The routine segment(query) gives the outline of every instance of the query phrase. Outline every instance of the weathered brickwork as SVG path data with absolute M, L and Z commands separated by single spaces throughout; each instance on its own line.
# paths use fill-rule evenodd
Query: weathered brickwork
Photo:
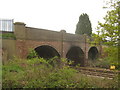
M 17 41 L 19 45 L 19 46 L 20 47 L 16 46 L 20 49 L 24 51 L 23 52 L 19 54 L 23 56 L 21 57 L 25 57 L 23 58 L 27 57 L 28 53 L 29 53 L 29 49 L 34 49 L 38 47 L 43 45 L 47 45 L 52 47 L 57 50 L 60 55 L 61 55 L 61 44 L 60 46 L 61 42 L 57 41 L 59 42 L 51 41 L 37 41 L 29 40 L 25 40 L 25 43 L 23 40 L 23 43 L 19 41 Z M 21 43 L 23 45 L 20 46 Z M 24 42 L 24 46 L 23 44 Z M 24 49 L 21 49 L 22 48 Z
M 71 34 L 67 33 L 63 30 L 59 32 L 52 31 L 48 30 L 32 28 L 30 27 L 26 27 L 24 23 L 15 23 L 15 29 L 14 33 L 16 37 L 16 40 L 11 41 L 10 42 L 8 38 L 9 43 L 13 43 L 14 42 L 13 46 L 14 51 L 15 52 L 10 51 L 10 46 L 6 45 L 7 43 L 7 41 L 3 39 L 3 43 L 4 47 L 3 48 L 7 50 L 8 50 L 8 57 L 9 55 L 9 54 L 11 55 L 15 54 L 13 55 L 15 55 L 21 58 L 26 58 L 29 52 L 29 49 L 34 49 L 41 46 L 45 45 L 49 46 L 53 48 L 59 53 L 60 57 L 66 58 L 66 56 L 69 50 L 73 47 L 78 47 L 82 50 L 84 54 L 80 54 L 83 55 L 84 55 L 84 61 L 86 64 L 88 57 L 88 53 L 91 47 L 94 47 L 92 46 L 88 43 L 86 41 L 86 36 Z M 101 47 L 99 46 L 93 46 L 96 47 L 99 53 L 101 53 Z M 12 54 L 9 53 L 11 52 L 14 53 Z

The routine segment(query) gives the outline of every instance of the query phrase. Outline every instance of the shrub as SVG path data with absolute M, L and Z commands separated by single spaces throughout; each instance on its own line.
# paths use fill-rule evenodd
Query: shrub
M 57 70 L 53 72 L 48 76 L 48 80 L 46 86 L 52 88 L 64 88 L 71 87 L 73 86 L 70 86 L 74 84 L 74 80 L 72 79 L 74 76 L 76 72 L 76 70 L 66 67 L 63 68 L 58 70 Z
M 120 68 L 120 64 L 118 62 L 118 47 L 116 46 L 111 46 L 109 47 L 104 48 L 104 52 L 108 54 L 105 58 L 102 58 L 107 61 L 108 61 L 110 65 L 115 65 L 117 70 L 118 69 Z
M 93 77 L 89 77 L 85 75 L 83 75 L 76 70 L 72 68 L 70 68 L 67 64 L 63 65 L 66 61 L 65 62 L 66 59 L 59 60 L 62 62 L 63 60 L 63 63 L 61 63 L 62 67 L 58 67 L 51 64 L 51 62 L 55 64 L 54 61 L 56 62 L 57 61 L 52 59 L 51 60 L 51 61 L 43 59 L 44 58 L 35 58 L 24 60 L 15 58 L 14 60 L 10 60 L 9 62 L 4 65 L 3 64 L 2 72 L 3 70 L 3 75 L 2 80 L 3 78 L 2 87 L 5 88 L 105 88 L 105 87 L 109 88 L 110 87 L 115 88 L 119 87 L 115 84 L 118 83 L 116 79 L 111 80 L 98 78 Z M 57 57 L 53 58 L 55 59 Z
M 89 61 L 88 64 L 89 66 L 96 67 L 108 68 L 112 65 L 113 65 L 117 68 L 115 69 L 119 69 L 120 68 L 120 64 L 118 62 L 118 48 L 115 46 L 111 46 L 109 47 L 104 47 L 103 52 L 104 50 L 104 54 L 107 54 L 103 57 L 98 59 L 99 60 L 93 61 Z
M 38 57 L 38 55 L 34 49 L 29 49 L 29 53 L 27 57 L 29 59 Z
M 52 66 L 47 63 L 46 60 L 45 60 L 41 58 L 34 58 L 32 59 L 25 60 L 19 59 L 15 59 L 11 61 L 10 61 L 6 64 L 4 65 L 2 69 L 3 71 L 3 87 L 6 88 L 10 88 L 10 87 L 14 88 L 18 87 L 16 88 L 26 87 L 33 88 L 39 86 L 37 85 L 42 86 L 38 84 L 38 82 L 39 84 L 41 80 L 48 75 L 49 75 L 49 74 L 52 70 Z M 39 80 L 39 82 L 37 81 L 35 80 Z M 35 83 L 36 81 L 37 83 Z
M 89 60 L 87 66 L 92 67 L 93 67 L 106 68 L 107 70 L 110 66 L 110 61 L 106 59 L 98 59 L 94 61 Z

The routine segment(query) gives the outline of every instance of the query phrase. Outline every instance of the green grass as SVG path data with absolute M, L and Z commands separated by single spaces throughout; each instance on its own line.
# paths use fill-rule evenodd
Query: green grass
M 0 38 L 7 39 L 16 39 L 15 35 L 12 33 L 2 33 L 1 35 L 0 33 Z
M 60 63 L 55 63 L 59 61 L 56 60 L 56 58 L 54 58 L 50 60 L 46 60 L 42 58 L 36 58 L 24 60 L 15 58 L 15 59 L 8 62 L 4 65 L 3 64 L 2 73 L 3 73 L 2 78 L 2 87 L 5 88 L 118 88 L 118 82 L 117 78 L 112 79 L 112 80 L 105 78 L 105 79 L 94 77 L 89 77 L 85 75 L 83 75 L 76 70 L 72 68 L 71 68 L 65 63 L 67 62 L 61 62 L 66 60 L 64 59 L 62 59 Z

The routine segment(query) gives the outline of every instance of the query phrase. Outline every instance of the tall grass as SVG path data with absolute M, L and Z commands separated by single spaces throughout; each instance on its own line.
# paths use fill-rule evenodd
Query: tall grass
M 83 75 L 76 70 L 72 68 L 69 67 L 66 61 L 66 59 L 59 59 L 56 57 L 53 58 L 49 60 L 46 60 L 42 58 L 38 58 L 26 59 L 25 60 L 16 58 L 15 59 L 8 62 L 4 65 L 3 66 L 2 70 L 3 74 L 2 76 L 3 82 L 3 88 L 118 88 L 117 82 L 118 84 L 118 82 L 116 78 L 112 80 L 99 78 L 91 77 L 89 77 L 85 75 Z

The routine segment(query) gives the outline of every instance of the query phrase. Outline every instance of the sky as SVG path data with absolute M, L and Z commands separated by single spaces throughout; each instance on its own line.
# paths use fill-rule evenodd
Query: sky
M 74 35 L 76 28 L 76 26 L 79 20 L 79 16 L 83 13 L 87 13 L 91 22 L 92 26 L 93 33 L 94 32 L 96 31 L 95 27 L 96 28 L 98 24 L 98 21 L 102 22 L 104 21 L 103 18 L 106 14 L 106 10 L 102 8 L 105 4 L 104 1 L 106 0 L 0 0 L 0 19 L 14 19 L 14 22 L 23 22 L 25 23 L 27 27 L 32 27 L 46 29 L 55 31 L 66 30 L 67 33 L 73 33 Z

